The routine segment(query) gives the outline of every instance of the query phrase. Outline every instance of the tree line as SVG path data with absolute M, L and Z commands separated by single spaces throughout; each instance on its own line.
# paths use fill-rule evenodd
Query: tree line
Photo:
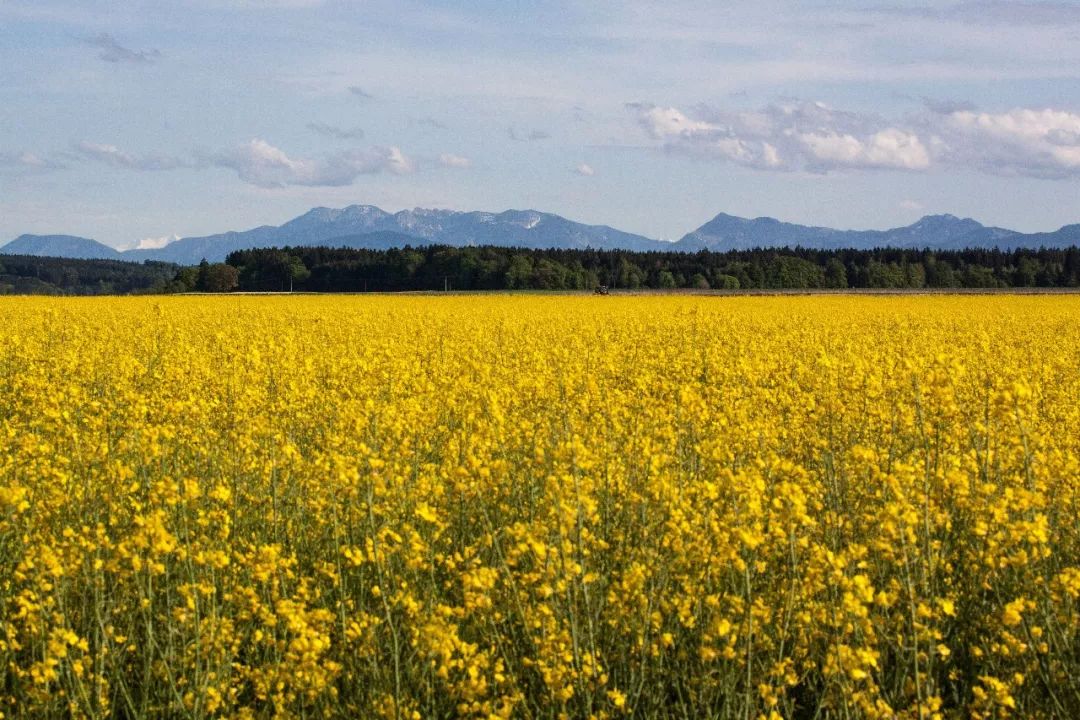
M 111 260 L 96 260 L 13 255 L 0 255 L 0 294 L 81 295 L 110 295 L 173 292 L 180 288 L 174 281 L 179 267 L 170 263 L 151 261 L 140 263 Z
M 1080 287 L 1080 248 L 1024 250 L 819 250 L 796 248 L 685 253 L 608 250 L 546 250 L 494 247 L 425 246 L 383 250 L 313 247 L 255 249 L 232 252 L 225 262 L 186 267 L 156 261 L 134 262 L 0 255 L 0 294 L 69 294 L 86 295 L 250 291 L 379 292 L 411 290 L 590 290 L 602 285 L 615 289 L 842 289 Z
M 1080 248 L 1024 250 L 969 249 L 956 251 L 892 249 L 856 250 L 819 250 L 800 248 L 742 250 L 721 252 L 636 252 L 617 250 L 578 250 L 427 246 L 384 250 L 308 247 L 241 250 L 229 254 L 226 264 L 235 269 L 237 289 L 251 291 L 281 291 L 350 292 L 420 290 L 589 290 L 602 285 L 617 289 L 843 289 L 1080 287 Z

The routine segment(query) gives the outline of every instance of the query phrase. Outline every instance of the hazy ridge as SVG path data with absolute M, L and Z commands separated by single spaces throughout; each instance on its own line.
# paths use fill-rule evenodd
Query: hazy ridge
M 884 230 L 843 230 L 789 223 L 766 217 L 749 219 L 722 213 L 674 242 L 653 239 L 607 226 L 581 224 L 557 215 L 533 210 L 510 210 L 498 213 L 419 209 L 390 213 L 371 205 L 353 205 L 339 209 L 318 207 L 280 226 L 266 226 L 199 237 L 180 238 L 160 248 L 119 250 L 89 238 L 66 235 L 22 235 L 0 248 L 0 253 L 85 259 L 154 260 L 193 265 L 203 259 L 220 262 L 232 251 L 262 247 L 322 245 L 373 249 L 438 244 L 460 247 L 485 245 L 542 249 L 617 249 L 635 251 L 668 250 L 695 252 L 703 249 L 718 251 L 758 248 L 800 247 L 820 249 L 923 248 L 950 250 L 970 248 L 1005 249 L 1072 246 L 1080 243 L 1080 224 L 1068 225 L 1056 231 L 1026 234 L 1003 228 L 982 225 L 975 220 L 946 214 L 927 216 L 908 226 Z

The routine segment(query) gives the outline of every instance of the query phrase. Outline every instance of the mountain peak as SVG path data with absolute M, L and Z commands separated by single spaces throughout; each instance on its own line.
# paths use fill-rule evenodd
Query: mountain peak
M 74 257 L 88 259 L 120 259 L 123 254 L 113 248 L 92 239 L 68 235 L 43 235 L 23 234 L 0 248 L 0 254 L 51 257 Z
M 342 216 L 356 217 L 379 216 L 385 216 L 390 214 L 376 206 L 370 205 L 352 204 L 337 212 Z
M 885 230 L 845 230 L 799 225 L 765 217 L 748 220 L 721 213 L 712 220 L 686 236 L 676 244 L 682 249 L 694 250 L 703 248 L 718 251 L 758 248 L 802 247 L 824 249 L 838 249 L 842 248 L 865 249 L 882 247 L 905 248 L 960 249 L 967 247 L 1017 247 L 1024 236 L 1009 230 L 987 227 L 971 218 L 961 218 L 951 214 L 926 215 L 911 225 Z
M 982 227 L 981 223 L 971 218 L 963 218 L 948 213 L 938 214 L 925 215 L 915 223 L 956 224 L 960 223 L 964 224 L 975 225 Z
M 303 221 L 308 222 L 334 222 L 343 219 L 351 219 L 384 216 L 389 214 L 375 206 L 354 204 L 343 208 L 315 207 L 285 224 Z
M 908 226 L 884 230 L 845 230 L 801 225 L 766 216 L 749 219 L 722 212 L 675 243 L 651 239 L 603 225 L 589 225 L 533 209 L 511 209 L 498 212 L 464 211 L 416 207 L 391 214 L 373 205 L 353 204 L 343 208 L 316 207 L 280 226 L 264 226 L 248 230 L 175 240 L 160 248 L 145 247 L 120 252 L 90 239 L 60 235 L 46 236 L 24 235 L 0 248 L 0 253 L 82 258 L 103 258 L 133 260 L 156 260 L 195 265 L 202 257 L 214 262 L 224 260 L 230 252 L 249 248 L 317 245 L 378 249 L 408 245 L 490 246 L 555 249 L 597 249 L 639 251 L 670 250 L 693 252 L 704 249 L 722 251 L 762 248 L 800 247 L 821 249 L 922 248 L 949 250 L 967 248 L 1065 247 L 1080 242 L 1080 225 L 1071 225 L 1050 233 L 1022 234 L 948 214 L 927 215 Z

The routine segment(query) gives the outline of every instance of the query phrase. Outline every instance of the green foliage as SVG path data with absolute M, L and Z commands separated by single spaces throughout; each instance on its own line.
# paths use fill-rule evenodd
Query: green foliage
M 228 292 L 237 288 L 239 283 L 239 275 L 236 268 L 225 263 L 217 263 L 206 266 L 205 271 L 200 268 L 198 289 L 203 292 L 218 293 Z M 303 274 L 308 272 L 300 263 L 299 268 L 303 270 Z
M 733 275 L 720 273 L 716 275 L 716 288 L 727 290 L 739 290 L 742 286 L 739 278 Z
M 174 292 L 181 289 L 173 281 L 178 269 L 176 265 L 154 261 L 139 263 L 96 259 L 92 260 L 14 255 L 5 255 L 0 266 L 0 294 L 85 295 L 155 293 Z
M 824 269 L 824 280 L 826 288 L 842 289 L 849 288 L 846 268 L 844 264 L 839 258 L 833 257 L 828 260 Z
M 186 267 L 180 269 L 177 273 L 174 279 L 174 283 L 178 286 L 180 292 L 187 292 L 194 291 L 197 287 L 200 267 Z
M 506 287 L 509 289 L 523 289 L 528 288 L 532 277 L 532 262 L 529 257 L 521 254 L 516 254 L 511 258 L 509 267 L 505 275 L 506 279 Z
M 768 286 L 789 289 L 820 288 L 824 286 L 824 274 L 822 268 L 810 261 L 799 257 L 784 255 L 779 255 L 773 262 L 770 274 L 774 280 Z
M 769 289 L 865 288 L 872 289 L 934 288 L 1069 287 L 1080 286 L 1080 249 L 931 251 L 927 250 L 849 250 L 769 249 L 723 252 L 649 252 L 431 246 L 377 251 L 336 248 L 293 248 L 238 251 L 229 256 L 228 263 L 238 269 L 240 290 L 288 290 L 291 282 L 298 289 L 323 292 L 346 291 L 541 289 L 545 290 L 588 290 L 603 284 L 615 289 Z
M 644 284 L 646 277 L 644 272 L 635 264 L 625 257 L 619 259 L 617 278 L 613 286 L 630 289 L 635 289 L 639 288 Z
M 902 269 L 896 262 L 884 263 L 872 260 L 867 265 L 868 286 L 874 288 L 893 289 L 906 287 L 907 283 Z
M 590 290 L 602 284 L 614 289 L 718 289 L 723 290 L 849 288 L 881 289 L 938 288 L 1080 287 L 1080 248 L 1005 251 L 995 250 L 934 251 L 928 250 L 816 250 L 796 248 L 687 253 L 473 247 L 424 246 L 379 250 L 315 247 L 256 249 L 233 252 L 225 263 L 208 263 L 182 268 L 161 262 L 131 263 L 117 261 L 5 256 L 0 271 L 0 293 L 49 294 L 124 294 L 150 292 L 306 291 L 347 292 L 419 290 Z

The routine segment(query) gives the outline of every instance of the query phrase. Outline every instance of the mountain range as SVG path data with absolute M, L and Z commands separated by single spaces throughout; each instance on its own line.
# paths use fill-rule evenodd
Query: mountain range
M 389 213 L 370 205 L 354 205 L 341 209 L 318 207 L 280 226 L 268 226 L 201 237 L 179 238 L 159 248 L 119 250 L 91 239 L 67 235 L 22 235 L 0 248 L 0 254 L 8 254 L 135 261 L 154 260 L 190 265 L 205 259 L 212 262 L 223 261 L 230 252 L 247 248 L 320 245 L 373 249 L 434 244 L 457 246 L 489 245 L 526 248 L 656 250 L 695 252 L 704 249 L 714 251 L 797 246 L 822 249 L 919 248 L 941 249 L 1063 247 L 1080 244 L 1080 224 L 1066 226 L 1056 231 L 1030 234 L 983 225 L 973 219 L 944 214 L 924 217 L 912 225 L 886 230 L 842 230 L 789 223 L 766 217 L 750 219 L 722 213 L 676 242 L 652 239 L 605 226 L 577 223 L 557 215 L 530 210 L 511 210 L 499 213 L 420 209 Z

